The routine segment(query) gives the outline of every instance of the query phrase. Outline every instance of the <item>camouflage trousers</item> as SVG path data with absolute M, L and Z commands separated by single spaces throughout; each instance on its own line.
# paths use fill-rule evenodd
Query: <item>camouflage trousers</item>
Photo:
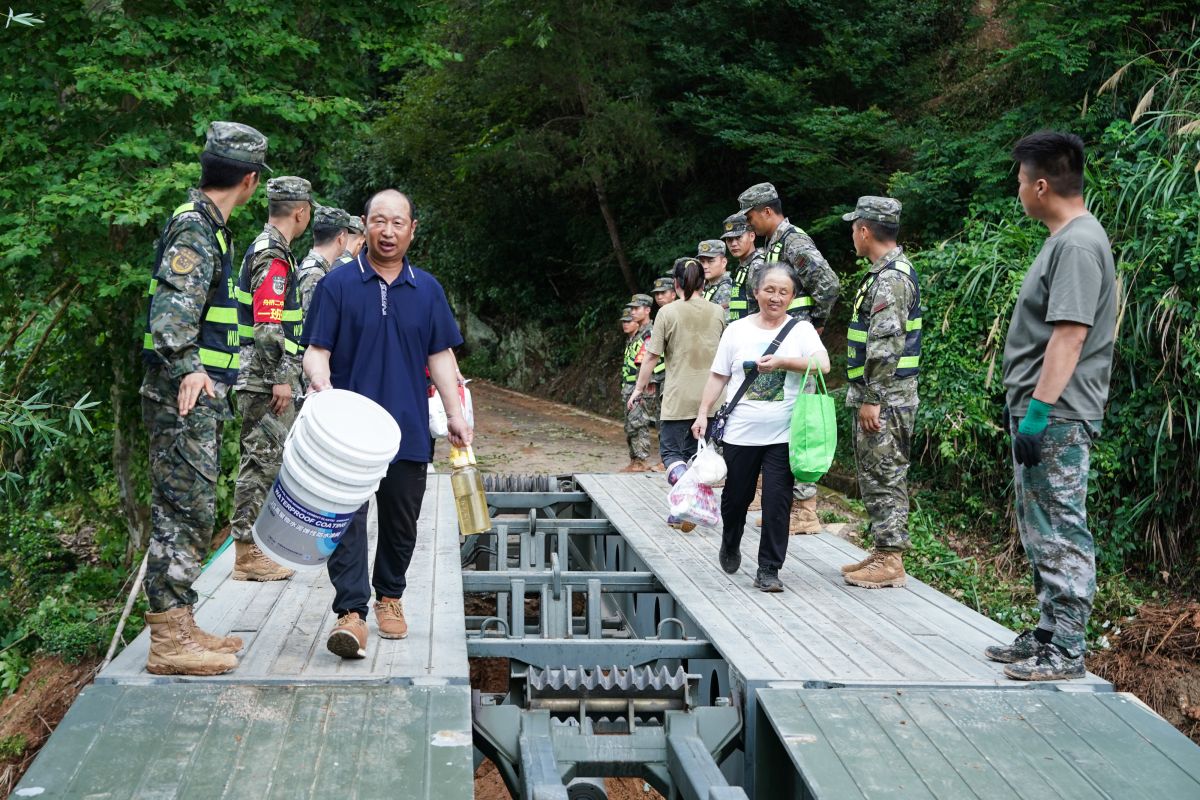
M 1017 524 L 1022 544 L 1030 563 L 1041 616 L 1038 627 L 1052 632 L 1052 641 L 1073 655 L 1081 655 L 1085 648 L 1085 635 L 1096 587 L 1094 542 L 1087 525 L 1086 504 L 1091 444 L 1099 434 L 1099 423 L 1051 418 L 1042 438 L 1042 462 L 1028 469 L 1014 462 Z M 1021 420 L 1012 419 L 1012 433 L 1016 433 Z
M 625 432 L 631 460 L 649 458 L 651 443 L 650 431 L 651 423 L 651 417 L 644 401 L 635 404 L 631 410 L 625 409 Z M 633 384 L 628 384 L 622 387 L 622 406 L 626 406 L 634 388 Z
M 242 418 L 239 471 L 236 483 L 234 499 L 234 511 L 231 528 L 233 537 L 240 542 L 252 542 L 252 527 L 260 511 L 265 497 L 273 483 L 281 463 L 284 443 L 295 418 L 295 407 L 290 403 L 282 415 L 276 415 L 270 408 L 272 394 L 242 390 L 237 393 L 238 410 Z
M 660 429 L 661 414 L 662 384 L 656 384 L 653 394 L 644 394 L 642 400 L 645 407 L 649 424 L 656 429 Z
M 191 586 L 199 576 L 212 539 L 215 520 L 215 488 L 220 469 L 220 440 L 223 421 L 228 416 L 205 405 L 198 405 L 183 418 L 174 406 L 142 397 L 143 416 L 149 435 L 149 454 L 152 528 L 144 586 L 152 613 L 197 603 L 198 598 Z
M 910 450 L 916 411 L 915 407 L 884 407 L 880 411 L 881 430 L 870 434 L 862 429 L 856 408 L 850 407 L 853 422 L 854 444 L 858 483 L 861 497 L 868 513 L 875 550 L 903 551 L 909 547 L 908 521 L 909 503 L 907 476 L 910 460 Z

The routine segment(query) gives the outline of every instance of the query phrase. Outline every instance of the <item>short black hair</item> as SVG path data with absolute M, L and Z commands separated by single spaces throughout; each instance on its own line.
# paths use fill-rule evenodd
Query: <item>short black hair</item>
M 782 215 L 782 205 L 780 199 L 776 197 L 776 199 L 758 206 L 760 208 L 770 208 L 777 214 Z
M 339 226 L 323 224 L 314 225 L 312 230 L 314 246 L 323 246 L 335 240 L 340 233 L 345 229 Z
M 310 205 L 309 201 L 305 200 L 268 200 L 268 217 L 273 218 L 288 216 L 296 211 L 301 207 Z
M 1074 134 L 1051 131 L 1041 131 L 1022 138 L 1012 150 L 1012 159 L 1024 166 L 1031 177 L 1045 179 L 1055 193 L 1064 197 L 1074 197 L 1082 194 L 1084 179 L 1084 144 L 1081 138 Z
M 363 215 L 364 220 L 369 217 L 371 205 L 376 197 L 386 191 L 395 191 L 401 195 L 406 201 L 409 206 L 410 212 L 410 220 L 415 221 L 418 219 L 417 210 L 411 197 L 406 193 L 400 190 L 388 188 L 380 190 L 371 195 L 365 203 Z
M 900 228 L 899 224 L 885 222 L 863 218 L 858 218 L 853 221 L 852 227 L 859 226 L 866 227 L 875 239 L 884 242 L 895 242 Z
M 200 158 L 201 170 L 200 189 L 227 189 L 237 186 L 247 174 L 260 173 L 263 167 L 231 159 L 209 152 L 202 152 Z

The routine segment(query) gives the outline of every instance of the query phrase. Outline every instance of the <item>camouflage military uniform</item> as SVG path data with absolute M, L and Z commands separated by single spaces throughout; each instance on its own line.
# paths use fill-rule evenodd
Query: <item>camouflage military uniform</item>
M 911 265 L 899 246 L 873 263 L 855 298 L 854 319 L 862 319 L 867 329 L 862 381 L 848 383 L 846 406 L 856 410 L 863 404 L 880 405 L 881 430 L 873 433 L 862 430 L 857 413 L 852 414 L 855 453 L 860 492 L 868 513 L 876 550 L 903 550 L 909 546 L 908 523 L 909 499 L 907 481 L 911 443 L 918 400 L 916 375 L 898 378 L 895 374 L 906 345 L 905 334 L 915 294 L 915 283 L 896 269 L 884 269 L 895 264 Z
M 652 420 L 655 416 L 648 403 L 649 398 L 643 395 L 640 402 L 634 404 L 632 409 L 628 408 L 628 401 L 636 385 L 638 372 L 645 354 L 645 343 L 650 338 L 651 326 L 647 324 L 631 335 L 627 341 L 623 362 L 622 379 L 622 402 L 625 409 L 625 432 L 631 460 L 646 460 L 650 454 L 650 429 Z
M 746 287 L 748 314 L 758 313 L 759 307 L 753 292 L 756 290 L 760 270 L 766 263 L 766 251 L 762 248 L 755 248 L 745 259 L 739 260 L 738 270 L 745 272 L 744 283 Z
M 199 599 L 192 588 L 210 544 L 215 524 L 215 486 L 220 472 L 220 435 L 224 421 L 231 419 L 227 384 L 214 380 L 215 399 L 201 392 L 195 407 L 185 416 L 178 414 L 177 399 L 181 378 L 190 373 L 204 371 L 197 344 L 202 319 L 215 294 L 220 290 L 222 257 L 219 243 L 199 210 L 182 214 L 169 226 L 161 243 L 162 255 L 155 269 L 156 286 L 149 311 L 149 337 L 161 363 L 148 367 L 141 388 L 143 417 L 149 434 L 152 536 L 149 542 L 147 572 L 144 584 L 152 613 L 193 604 Z M 223 226 L 221 212 L 201 191 L 190 189 L 188 199 Z
M 770 238 L 764 251 L 764 263 L 771 262 L 771 253 L 775 245 L 782 242 L 778 260 L 791 268 L 796 282 L 798 294 L 807 295 L 813 299 L 813 306 L 789 311 L 792 316 L 811 321 L 814 327 L 820 328 L 824 326 L 839 295 L 840 281 L 808 235 L 785 219 L 776 229 Z
M 733 291 L 733 281 L 729 273 L 725 273 L 712 284 L 706 284 L 702 292 L 704 297 L 712 303 L 723 306 L 727 311 Z
M 257 321 L 257 309 L 252 343 L 243 345 L 241 352 L 241 369 L 236 387 L 238 410 L 242 418 L 239 472 L 235 488 L 232 535 L 239 542 L 253 542 L 252 528 L 281 463 L 284 442 L 295 417 L 294 403 L 288 405 L 282 413 L 276 414 L 271 407 L 273 386 L 290 383 L 294 399 L 300 395 L 300 354 L 288 352 L 282 324 Z M 283 298 L 291 289 L 291 282 L 298 279 L 288 241 L 278 229 L 268 222 L 248 253 L 242 270 L 249 273 L 249 291 L 257 300 L 260 289 L 273 288 L 273 294 Z M 280 269 L 273 265 L 280 261 L 291 267 L 283 277 L 282 286 L 262 287 L 269 274 Z M 281 276 L 273 276 L 271 280 L 278 281 Z
M 331 263 L 315 250 L 311 250 L 297 268 L 296 274 L 302 307 L 306 318 L 312 296 L 320 279 L 330 271 Z

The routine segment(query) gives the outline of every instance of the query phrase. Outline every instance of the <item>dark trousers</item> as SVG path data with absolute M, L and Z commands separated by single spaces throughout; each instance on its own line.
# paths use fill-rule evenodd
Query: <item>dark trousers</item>
M 691 432 L 691 428 L 694 423 L 694 418 L 687 420 L 663 420 L 658 424 L 660 457 L 664 466 L 670 466 L 673 462 L 680 461 L 686 463 L 697 453 L 697 441 Z
M 391 464 L 375 495 L 378 511 L 378 540 L 372 579 L 368 582 L 368 547 L 367 526 L 368 504 L 364 504 L 356 513 L 327 563 L 328 574 L 335 589 L 333 612 L 339 616 L 354 611 L 365 620 L 373 586 L 377 598 L 402 598 L 406 587 L 406 573 L 416 544 L 417 524 L 427 480 L 427 463 L 400 460 Z
M 789 520 L 793 496 L 794 478 L 790 469 L 787 443 L 758 446 L 744 446 L 727 443 L 723 444 L 723 453 L 728 470 L 721 502 L 723 525 L 722 546 L 727 550 L 739 547 L 745 525 L 748 507 L 754 496 L 759 475 L 763 475 L 761 504 L 763 520 L 758 557 L 759 568 L 782 568 L 786 554 L 789 536 Z

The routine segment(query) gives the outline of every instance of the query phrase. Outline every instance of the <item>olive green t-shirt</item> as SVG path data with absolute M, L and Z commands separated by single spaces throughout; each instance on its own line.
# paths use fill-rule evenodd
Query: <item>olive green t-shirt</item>
M 1056 322 L 1075 322 L 1090 326 L 1076 368 L 1050 416 L 1075 420 L 1101 421 L 1108 396 L 1115 334 L 1117 302 L 1114 261 L 1106 232 L 1094 216 L 1085 212 L 1048 238 L 1024 279 L 1012 315 L 1004 349 L 1003 374 L 1009 408 L 1014 417 L 1024 417 L 1041 373 L 1046 349 Z
M 661 407 L 661 419 L 666 421 L 695 420 L 702 395 L 725 324 L 725 309 L 706 300 L 699 290 L 688 300 L 679 299 L 663 306 L 655 319 L 652 336 L 646 346 L 648 351 L 666 359 L 667 364 L 664 396 Z

